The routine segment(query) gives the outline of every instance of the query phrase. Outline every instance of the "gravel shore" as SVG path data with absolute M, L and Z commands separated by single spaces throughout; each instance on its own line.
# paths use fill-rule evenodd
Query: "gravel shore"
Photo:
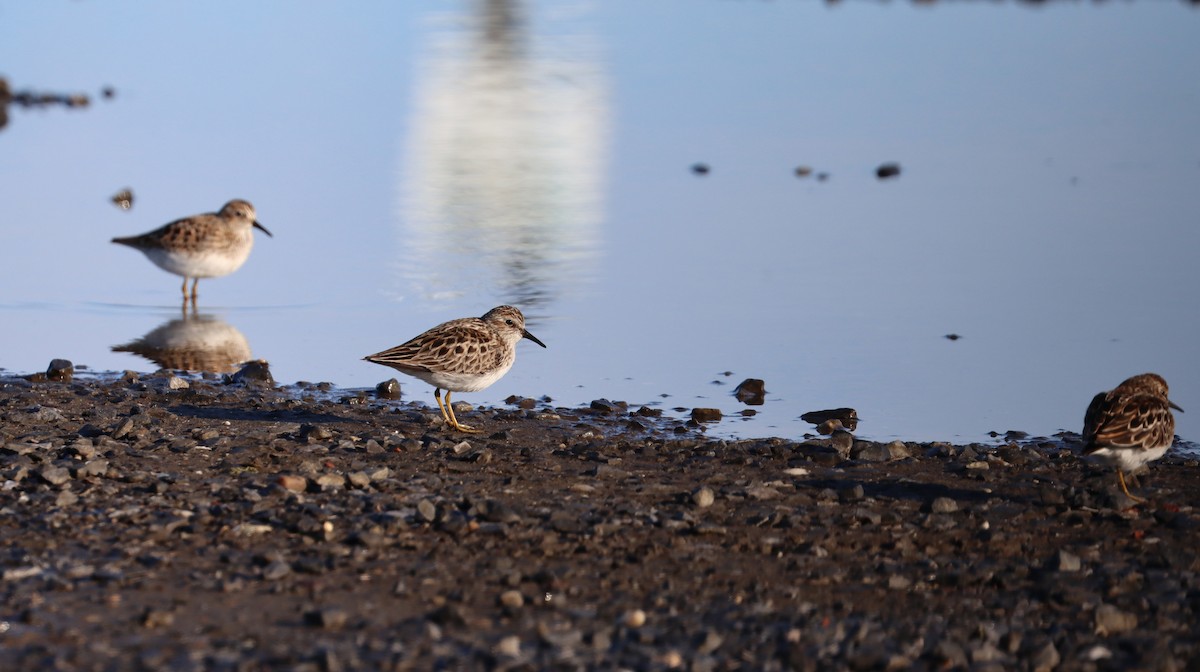
M 446 431 L 436 408 L 301 383 L 287 388 L 164 372 L 46 382 L 0 376 L 0 670 L 686 669 L 701 670 L 1182 670 L 1200 667 L 1200 470 L 1195 459 L 1174 454 L 1154 464 L 1135 490 L 1151 501 L 1135 508 L 1116 488 L 1116 474 L 1081 460 L 1073 435 L 998 444 L 874 443 L 849 438 L 712 440 L 684 422 L 609 401 L 574 410 L 522 398 L 505 407 L 460 411 L 460 420 L 484 431 L 470 436 Z

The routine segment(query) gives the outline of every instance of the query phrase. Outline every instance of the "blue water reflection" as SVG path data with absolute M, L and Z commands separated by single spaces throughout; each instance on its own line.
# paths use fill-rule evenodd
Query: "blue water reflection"
M 1195 40 L 1196 11 L 1183 3 L 972 3 L 774 2 L 686 1 L 367 3 L 350 13 L 324 2 L 263 2 L 162 6 L 133 3 L 0 3 L 0 64 L 13 89 L 117 91 L 87 108 L 12 109 L 0 137 L 0 367 L 40 371 L 53 356 L 112 371 L 159 365 L 111 345 L 170 340 L 167 327 L 207 330 L 220 320 L 269 361 L 278 381 L 325 380 L 349 387 L 372 387 L 383 374 L 358 358 L 396 344 L 439 322 L 510 302 L 522 306 L 547 351 L 525 352 L 505 379 L 469 401 L 496 404 L 512 393 L 574 405 L 602 397 L 674 408 L 717 406 L 728 416 L 711 434 L 797 436 L 812 428 L 798 416 L 822 408 L 856 407 L 868 438 L 977 440 L 990 430 L 1077 431 L 1091 396 L 1142 370 L 1162 373 L 1183 408 L 1200 405 L 1194 254 L 1200 247 L 1200 135 L 1200 40 Z M 249 198 L 275 234 L 236 274 L 207 282 L 195 322 L 170 309 L 178 286 L 160 271 L 106 242 L 123 231 L 146 230 L 235 197 Z M 766 380 L 766 402 L 747 420 L 731 391 L 747 377 Z M 1180 414 L 1177 430 L 1185 439 L 1200 436 L 1200 414 Z M 110 196 L 128 185 L 138 196 L 130 211 L 113 207 Z M 887 160 L 902 165 L 901 176 L 880 182 L 873 171 Z M 208 44 L 219 33 L 221 46 L 200 59 L 179 44 Z M 412 381 L 404 395 L 425 400 L 429 390 Z M 796 177 L 801 164 L 829 177 Z

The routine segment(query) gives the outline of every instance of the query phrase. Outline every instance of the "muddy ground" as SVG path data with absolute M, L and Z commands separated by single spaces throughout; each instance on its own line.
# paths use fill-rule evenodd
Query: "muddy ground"
M 737 670 L 1172 670 L 1200 666 L 1200 477 L 1196 460 L 1173 455 L 1155 464 L 1136 489 L 1151 501 L 1135 508 L 1116 489 L 1116 476 L 1079 459 L 1077 437 L 965 446 L 816 439 L 711 440 L 679 420 L 646 416 L 615 402 L 570 410 L 531 400 L 459 414 L 484 432 L 467 436 L 445 430 L 421 383 L 405 386 L 419 402 L 381 400 L 303 384 L 285 389 L 160 373 L 46 383 L 0 375 L 0 670 L 686 669 Z

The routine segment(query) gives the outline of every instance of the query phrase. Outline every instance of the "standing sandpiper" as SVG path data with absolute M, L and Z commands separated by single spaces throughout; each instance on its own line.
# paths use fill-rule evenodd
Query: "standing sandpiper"
M 457 421 L 450 402 L 451 392 L 474 392 L 487 388 L 506 374 L 515 362 L 517 342 L 526 337 L 544 348 L 545 344 L 524 329 L 524 316 L 517 308 L 505 305 L 494 308 L 479 318 L 460 318 L 443 323 L 400 345 L 363 358 L 367 361 L 391 367 L 435 386 L 435 398 L 444 419 L 453 428 L 462 432 L 477 432 Z M 447 390 L 444 405 L 440 395 L 442 388 Z
M 1129 378 L 1112 390 L 1096 394 L 1085 413 L 1083 436 L 1085 444 L 1083 452 L 1116 467 L 1121 488 L 1125 495 L 1136 502 L 1145 501 L 1129 493 L 1123 473 L 1128 471 L 1132 476 L 1150 462 L 1161 458 L 1173 444 L 1175 421 L 1170 409 L 1183 410 L 1168 399 L 1168 383 L 1160 376 L 1153 373 L 1146 373 Z
M 177 220 L 142 235 L 113 238 L 112 242 L 129 246 L 142 252 L 155 264 L 164 270 L 184 278 L 182 291 L 186 301 L 189 297 L 187 279 L 192 278 L 190 299 L 195 302 L 198 279 L 225 276 L 240 268 L 249 256 L 253 243 L 252 228 L 258 228 L 268 235 L 273 235 L 257 221 L 254 208 L 247 200 L 235 199 L 225 204 L 219 212 L 201 214 Z

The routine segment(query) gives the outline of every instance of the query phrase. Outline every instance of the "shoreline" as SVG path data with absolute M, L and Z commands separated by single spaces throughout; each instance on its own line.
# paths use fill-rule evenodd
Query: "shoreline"
M 461 420 L 485 431 L 469 435 L 445 431 L 435 408 L 356 395 L 338 399 L 282 393 L 260 383 L 188 378 L 183 388 L 166 372 L 93 379 L 90 374 L 68 382 L 34 382 L 0 373 L 0 456 L 4 609 L 0 663 L 7 669 L 430 669 L 626 668 L 631 669 L 1181 669 L 1200 660 L 1200 564 L 1193 554 L 1200 525 L 1200 466 L 1193 456 L 1173 454 L 1154 464 L 1135 490 L 1153 503 L 1129 510 L 1112 471 L 1086 465 L 1070 440 L 990 444 L 761 439 L 725 440 L 665 428 L 633 409 L 551 408 L 539 402 L 462 412 Z

